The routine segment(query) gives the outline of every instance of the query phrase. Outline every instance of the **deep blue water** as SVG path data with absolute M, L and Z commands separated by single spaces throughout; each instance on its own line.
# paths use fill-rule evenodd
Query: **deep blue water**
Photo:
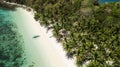
M 111 2 L 116 2 L 120 1 L 120 0 L 99 0 L 99 3 Z

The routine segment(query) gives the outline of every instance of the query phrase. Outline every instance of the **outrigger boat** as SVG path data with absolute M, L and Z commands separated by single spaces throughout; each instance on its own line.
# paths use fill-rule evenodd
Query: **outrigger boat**
M 41 36 L 37 35 L 32 38 L 37 38 Z

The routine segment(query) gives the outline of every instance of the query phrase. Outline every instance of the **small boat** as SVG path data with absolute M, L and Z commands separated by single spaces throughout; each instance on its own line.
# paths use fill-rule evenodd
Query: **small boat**
M 41 36 L 37 35 L 32 38 L 37 38 Z

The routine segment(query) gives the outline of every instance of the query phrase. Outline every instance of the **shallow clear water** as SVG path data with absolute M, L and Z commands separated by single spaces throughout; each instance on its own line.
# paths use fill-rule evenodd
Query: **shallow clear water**
M 111 2 L 116 2 L 120 1 L 120 0 L 99 0 L 99 3 Z
M 32 37 L 35 35 L 36 35 L 34 28 L 30 28 L 29 23 L 30 22 L 32 22 L 28 20 L 30 19 L 26 19 L 28 15 L 29 14 L 24 14 L 25 11 L 23 9 L 19 8 L 17 8 L 16 11 L 15 11 L 0 9 L 0 67 L 2 66 L 3 67 L 49 67 L 49 63 L 45 64 L 44 58 L 46 57 L 42 56 L 43 52 L 42 54 L 42 48 L 40 48 L 41 50 L 41 52 L 38 52 L 35 45 L 40 45 L 40 43 L 38 43 L 36 39 L 35 41 Z M 34 29 L 34 33 L 33 31 Z M 40 54 L 42 55 L 39 55 Z M 47 59 L 46 60 L 47 62 Z
M 23 42 L 21 39 L 22 39 L 22 38 L 20 34 L 18 33 L 16 24 L 15 24 L 11 21 L 12 17 L 10 16 L 11 10 L 0 9 L 0 67 L 13 67 L 17 66 L 18 67 L 22 65 L 23 65 L 24 61 L 24 58 L 22 57 L 23 51 L 23 44 L 22 46 Z

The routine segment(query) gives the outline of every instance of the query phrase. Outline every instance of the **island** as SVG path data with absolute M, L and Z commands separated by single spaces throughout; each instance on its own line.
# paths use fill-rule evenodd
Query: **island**
M 4 1 L 12 2 L 25 5 L 34 9 L 35 12 L 36 10 L 34 18 L 37 20 L 35 21 L 39 21 L 40 25 L 45 27 L 47 28 L 51 27 L 53 34 L 57 41 L 58 42 L 62 43 L 62 45 L 65 51 L 66 51 L 66 55 L 70 60 L 71 58 L 76 59 L 76 61 L 77 67 L 120 67 L 120 24 L 120 2 L 115 2 L 99 3 L 98 0 L 6 0 Z M 32 38 L 35 38 L 39 36 L 36 36 Z

